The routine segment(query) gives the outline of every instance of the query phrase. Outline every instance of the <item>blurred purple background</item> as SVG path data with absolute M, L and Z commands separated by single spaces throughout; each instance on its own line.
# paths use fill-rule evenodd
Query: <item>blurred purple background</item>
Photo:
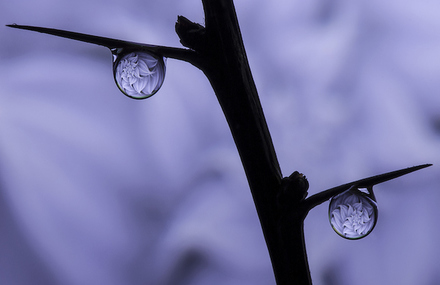
M 186 63 L 168 59 L 166 78 L 162 89 L 150 99 L 136 101 L 126 97 L 117 89 L 112 76 L 111 53 L 105 48 L 52 36 L 0 27 L 0 284 L 153 284 L 157 285 L 192 284 L 275 284 L 270 262 L 246 180 L 228 128 L 209 83 L 201 71 Z M 436 1 L 348 1 L 342 0 L 282 1 L 242 0 L 235 3 L 248 56 L 284 176 L 296 170 L 306 174 L 310 183 L 310 194 L 356 179 L 423 163 L 434 163 L 433 167 L 375 187 L 379 210 L 378 224 L 370 236 L 358 241 L 347 241 L 332 231 L 327 218 L 328 202 L 316 208 L 309 214 L 305 224 L 306 243 L 313 281 L 317 285 L 373 284 L 430 285 L 439 283 L 440 182 L 440 3 Z M 181 46 L 173 28 L 178 14 L 203 24 L 202 2 L 195 0 L 128 0 L 124 1 L 102 0 L 16 0 L 2 2 L 0 12 L 2 23 L 44 26 L 152 44 Z

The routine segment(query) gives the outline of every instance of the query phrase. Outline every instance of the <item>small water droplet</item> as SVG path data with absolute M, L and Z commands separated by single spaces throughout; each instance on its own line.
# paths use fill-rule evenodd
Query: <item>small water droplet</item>
M 165 76 L 166 67 L 164 58 L 146 52 L 140 51 L 125 53 L 120 50 L 112 50 L 114 58 L 114 63 L 113 67 L 115 80 L 118 87 L 123 93 L 129 97 L 136 99 L 145 99 L 155 94 L 159 90 L 163 83 Z
M 332 227 L 338 235 L 348 239 L 359 239 L 365 237 L 372 231 L 376 224 L 378 215 L 377 206 L 371 189 L 366 193 L 356 188 L 352 188 L 340 194 L 333 197 L 330 202 L 329 209 L 329 219 Z

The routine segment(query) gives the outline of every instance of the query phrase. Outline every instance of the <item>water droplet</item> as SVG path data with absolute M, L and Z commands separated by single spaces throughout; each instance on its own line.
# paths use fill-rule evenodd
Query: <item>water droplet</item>
M 140 51 L 125 53 L 119 49 L 112 50 L 114 58 L 114 63 L 113 67 L 114 71 L 114 77 L 118 87 L 123 93 L 129 97 L 136 99 L 145 99 L 155 94 L 159 90 L 163 83 L 165 76 L 166 67 L 164 58 L 146 52 Z
M 368 189 L 368 194 L 356 188 L 353 187 L 348 190 L 340 194 L 333 197 L 330 202 L 329 209 L 329 217 L 330 223 L 335 232 L 341 236 L 348 239 L 359 239 L 365 237 L 372 231 L 376 224 L 378 215 L 377 207 L 372 189 Z

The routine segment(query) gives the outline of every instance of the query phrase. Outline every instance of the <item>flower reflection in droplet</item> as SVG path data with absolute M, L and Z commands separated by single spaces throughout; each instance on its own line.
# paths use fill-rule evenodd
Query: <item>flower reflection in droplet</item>
M 345 192 L 332 198 L 330 202 L 329 211 L 329 218 L 332 226 L 336 233 L 345 238 L 350 239 L 359 239 L 365 237 L 372 231 L 377 221 L 377 207 L 374 200 L 367 196 L 367 194 L 357 189 L 350 189 Z
M 155 94 L 160 89 L 165 77 L 165 64 L 164 59 L 145 52 L 131 52 L 120 57 L 117 55 L 114 65 L 114 74 L 115 80 L 120 90 L 126 95 L 132 98 L 139 99 L 147 98 Z

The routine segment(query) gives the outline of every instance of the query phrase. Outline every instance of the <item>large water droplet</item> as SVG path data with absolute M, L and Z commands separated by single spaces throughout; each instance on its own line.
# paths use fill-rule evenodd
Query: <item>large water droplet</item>
M 332 227 L 336 233 L 345 238 L 350 239 L 359 239 L 368 235 L 373 229 L 376 224 L 378 215 L 377 206 L 371 189 L 366 193 L 356 188 L 352 188 L 340 194 L 333 197 L 330 202 L 329 209 L 329 219 Z
M 113 67 L 114 71 L 114 77 L 118 87 L 123 93 L 129 97 L 136 99 L 145 99 L 155 94 L 159 90 L 163 83 L 165 76 L 165 70 L 166 70 L 164 58 L 142 51 L 138 51 L 127 53 L 119 53 L 120 51 L 113 50 L 114 58 L 114 63 Z

